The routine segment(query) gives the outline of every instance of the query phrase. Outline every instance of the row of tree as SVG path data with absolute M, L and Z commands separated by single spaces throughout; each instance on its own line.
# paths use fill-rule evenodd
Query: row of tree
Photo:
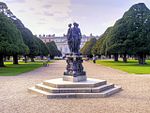
M 18 55 L 21 55 L 25 57 L 25 62 L 27 62 L 27 57 L 31 58 L 31 61 L 34 61 L 34 57 L 37 56 L 48 56 L 48 55 L 52 58 L 55 56 L 60 56 L 61 54 L 59 50 L 58 50 L 56 45 L 55 42 L 50 42 L 46 44 L 41 40 L 32 34 L 32 33 L 29 29 L 25 27 L 19 19 L 13 19 L 9 18 L 2 13 L 0 13 L 0 50 L 0 67 L 3 67 L 4 65 L 4 63 L 3 58 L 6 56 L 13 56 L 13 62 L 14 64 L 18 64 Z
M 124 62 L 127 62 L 127 56 L 129 56 L 137 58 L 139 62 L 139 64 L 145 64 L 145 62 L 146 56 L 150 54 L 150 11 L 146 6 L 144 3 L 134 4 L 127 12 L 126 11 L 122 18 L 117 21 L 114 25 L 114 26 L 108 28 L 105 32 L 99 39 L 96 43 L 92 48 L 90 52 L 89 51 L 90 54 L 101 55 L 111 56 L 112 55 L 114 56 L 114 60 L 117 61 L 119 56 L 122 56 Z M 83 47 L 83 48 L 81 51 L 84 49 L 88 47 Z

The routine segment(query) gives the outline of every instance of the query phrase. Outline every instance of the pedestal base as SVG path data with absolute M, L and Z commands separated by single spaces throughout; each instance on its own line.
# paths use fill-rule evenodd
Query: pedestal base
M 65 76 L 64 74 L 63 79 L 65 81 L 78 82 L 82 81 L 86 81 L 87 79 L 87 77 L 85 75 L 81 76 L 75 76 L 77 77 L 71 76 Z
M 47 80 L 42 83 L 38 84 L 35 85 L 35 87 L 29 88 L 28 91 L 35 94 L 39 94 L 45 96 L 50 99 L 51 98 L 101 98 L 109 96 L 118 92 L 121 90 L 121 86 L 117 86 L 113 84 L 107 84 L 107 81 L 105 80 L 101 80 L 89 78 L 88 77 L 86 81 L 77 82 L 65 81 L 61 78 L 56 79 L 48 80 Z

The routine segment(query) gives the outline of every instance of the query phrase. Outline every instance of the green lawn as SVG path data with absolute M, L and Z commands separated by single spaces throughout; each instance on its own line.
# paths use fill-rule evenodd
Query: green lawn
M 19 62 L 19 65 L 15 65 L 11 63 L 13 62 L 5 62 L 5 66 L 7 67 L 0 68 L 0 76 L 15 76 L 22 73 L 26 72 L 31 71 L 42 66 L 43 62 L 30 62 L 26 63 L 22 62 Z
M 140 65 L 139 66 L 138 61 L 134 60 L 129 60 L 128 63 L 123 63 L 122 61 L 116 62 L 115 62 L 112 60 L 97 60 L 96 63 L 99 64 L 113 68 L 121 70 L 129 73 L 140 74 L 150 74 L 150 60 L 145 61 L 148 63 L 145 65 Z

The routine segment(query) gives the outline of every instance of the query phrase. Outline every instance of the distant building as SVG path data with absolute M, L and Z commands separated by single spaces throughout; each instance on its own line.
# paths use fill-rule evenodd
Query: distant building
M 57 37 L 59 36 L 55 36 L 55 34 L 51 35 L 42 35 L 36 36 L 39 38 L 45 43 L 53 41 L 56 43 L 57 47 L 61 52 L 64 56 L 66 53 L 69 53 L 69 49 L 67 41 L 67 39 L 66 35 L 61 36 Z M 99 36 L 93 36 L 92 34 L 89 36 L 83 35 L 81 41 L 81 49 L 83 47 L 86 42 L 90 40 L 90 38 L 97 38 L 98 40 Z

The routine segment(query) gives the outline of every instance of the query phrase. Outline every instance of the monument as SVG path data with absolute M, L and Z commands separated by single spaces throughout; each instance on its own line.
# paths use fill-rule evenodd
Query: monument
M 67 64 L 66 71 L 64 73 L 63 80 L 67 81 L 68 80 L 74 82 L 86 81 L 86 72 L 82 70 L 84 69 L 82 65 L 83 62 L 82 57 L 79 51 L 80 49 L 81 38 L 82 38 L 81 32 L 79 28 L 77 27 L 80 26 L 76 23 L 73 23 L 74 27 L 72 28 L 70 23 L 69 26 L 69 27 L 67 35 L 68 44 L 70 51 L 70 53 L 66 55 L 67 61 L 66 59 Z
M 80 49 L 81 38 L 82 38 L 81 32 L 79 26 L 79 24 L 75 23 L 73 23 L 73 28 L 71 23 L 67 26 L 69 27 L 67 34 L 68 45 L 70 50 L 70 53 L 66 55 L 66 64 L 67 62 L 66 70 L 64 73 L 62 78 L 58 78 L 44 81 L 42 83 L 34 85 L 36 86 L 34 87 L 28 88 L 28 91 L 34 93 L 43 95 L 47 97 L 48 98 L 95 98 L 106 97 L 118 92 L 121 90 L 121 86 L 117 86 L 113 84 L 107 84 L 107 82 L 106 80 L 102 80 L 90 78 L 87 78 L 86 73 L 84 70 L 82 63 L 83 63 L 82 56 L 79 51 Z

